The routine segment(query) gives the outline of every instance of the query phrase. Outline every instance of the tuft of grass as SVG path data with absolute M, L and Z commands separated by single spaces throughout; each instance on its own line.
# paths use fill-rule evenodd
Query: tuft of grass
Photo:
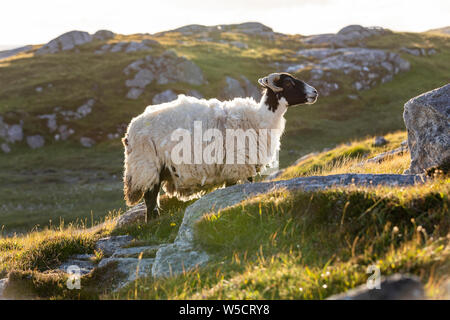
M 362 163 L 367 159 L 375 156 L 381 153 L 400 147 L 401 143 L 407 139 L 406 132 L 401 131 L 392 133 L 385 136 L 389 143 L 379 147 L 374 146 L 374 138 L 372 137 L 339 145 L 332 149 L 315 154 L 288 167 L 284 171 L 277 180 L 289 179 L 296 177 L 318 175 L 326 175 L 342 173 L 401 173 L 409 167 L 409 153 L 405 153 L 389 157 L 381 163 Z

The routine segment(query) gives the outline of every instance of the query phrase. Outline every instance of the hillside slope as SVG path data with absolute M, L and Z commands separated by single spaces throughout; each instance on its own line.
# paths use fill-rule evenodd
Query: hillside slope
M 33 45 L 30 49 L 0 60 L 0 163 L 2 184 L 0 188 L 0 225 L 5 225 L 6 230 L 28 230 L 37 225 L 48 225 L 50 218 L 55 224 L 62 217 L 67 221 L 91 221 L 105 216 L 107 211 L 125 209 L 121 194 L 122 148 L 119 140 L 131 118 L 142 112 L 153 101 L 165 101 L 181 93 L 207 97 L 230 98 L 237 95 L 257 96 L 256 79 L 271 72 L 286 70 L 317 86 L 321 95 L 316 105 L 291 108 L 286 115 L 287 125 L 280 154 L 280 163 L 283 168 L 304 154 L 368 135 L 382 134 L 404 128 L 401 116 L 404 102 L 410 97 L 448 82 L 450 50 L 449 36 L 431 33 L 397 33 L 382 29 L 373 30 L 355 26 L 346 27 L 337 34 L 324 37 L 308 37 L 279 34 L 256 22 L 236 25 L 204 27 L 195 25 L 153 35 L 146 34 L 120 35 L 104 31 L 91 35 L 80 32 L 66 34 L 44 45 Z
M 117 228 L 112 216 L 102 225 L 93 228 L 66 226 L 0 240 L 0 279 L 9 273 L 4 295 L 8 298 L 89 299 L 95 298 L 136 299 L 322 299 L 366 283 L 368 266 L 378 267 L 383 277 L 396 273 L 408 273 L 418 276 L 428 298 L 446 298 L 445 285 L 450 272 L 449 255 L 449 178 L 437 174 L 434 179 L 412 186 L 345 185 L 324 190 L 282 190 L 260 194 L 221 209 L 214 207 L 194 225 L 193 240 L 197 250 L 204 250 L 209 258 L 208 263 L 199 268 L 166 278 L 142 277 L 115 292 L 111 290 L 121 269 L 113 262 L 106 265 L 99 263 L 111 254 L 98 248 L 96 243 L 101 237 L 126 235 L 134 239 L 126 245 L 126 250 L 171 244 L 179 232 L 185 208 L 193 202 L 185 203 L 162 197 L 162 215 L 150 224 L 136 222 Z M 387 158 L 380 167 L 366 163 L 356 166 L 362 157 L 350 157 L 345 161 L 336 161 L 320 168 L 322 176 L 345 171 L 353 167 L 359 172 L 374 173 L 392 173 L 409 165 L 408 151 Z M 91 264 L 99 268 L 81 277 L 81 290 L 66 290 L 67 274 L 55 269 L 74 254 L 88 256 Z M 328 151 L 335 155 L 342 154 L 344 148 L 355 150 L 370 145 L 374 138 L 343 145 Z M 400 132 L 387 136 L 390 142 L 379 150 L 395 147 L 401 143 L 406 133 Z M 311 177 L 310 163 L 296 165 L 296 171 Z M 155 261 L 155 252 L 149 252 L 134 259 Z M 315 163 L 323 163 L 325 153 L 311 156 L 310 160 Z M 367 147 L 367 154 L 376 154 L 376 148 Z M 136 274 L 136 266 L 129 271 Z

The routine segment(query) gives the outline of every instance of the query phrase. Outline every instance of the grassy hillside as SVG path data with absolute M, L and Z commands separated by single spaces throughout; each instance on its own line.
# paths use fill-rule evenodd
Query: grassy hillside
M 0 276 L 10 272 L 9 296 L 69 299 L 90 298 L 177 299 L 323 299 L 333 294 L 347 290 L 367 281 L 367 265 L 378 266 L 383 276 L 399 272 L 416 274 L 425 285 L 427 296 L 434 298 L 444 298 L 443 285 L 450 271 L 449 228 L 449 178 L 438 175 L 423 185 L 408 187 L 349 187 L 310 192 L 279 192 L 257 196 L 225 209 L 205 215 L 196 226 L 196 243 L 210 254 L 211 260 L 206 267 L 164 279 L 143 278 L 115 293 L 108 292 L 108 282 L 102 286 L 100 274 L 108 274 L 108 270 L 100 270 L 82 278 L 82 290 L 76 292 L 65 289 L 66 274 L 47 271 L 73 253 L 92 253 L 94 240 L 111 233 L 110 223 L 101 228 L 87 229 L 79 226 L 59 227 L 0 240 Z M 393 156 L 379 167 L 371 165 L 353 166 L 362 154 L 374 154 L 379 152 L 370 145 L 372 138 L 353 142 L 313 156 L 309 161 L 286 170 L 286 174 L 307 176 L 319 172 L 324 175 L 341 171 L 377 173 L 397 172 L 409 164 L 409 154 Z M 162 198 L 163 215 L 151 224 L 139 224 L 113 231 L 113 234 L 132 234 L 136 239 L 136 245 L 173 242 L 183 215 L 183 209 L 189 204 Z M 378 151 L 399 145 L 405 135 L 403 131 L 386 136 L 392 142 Z M 339 158 L 343 160 L 330 162 L 329 154 Z M 311 163 L 321 164 L 311 171 Z M 101 258 L 101 251 L 95 254 Z M 358 157 L 349 156 L 358 153 Z
M 246 42 L 249 48 L 239 49 L 227 43 L 203 41 L 199 38 L 175 32 L 156 35 L 118 35 L 107 41 L 97 40 L 70 51 L 38 56 L 31 53 L 24 53 L 0 61 L 0 113 L 8 123 L 24 122 L 23 126 L 25 135 L 40 134 L 46 138 L 46 147 L 36 150 L 29 149 L 24 142 L 11 145 L 12 153 L 0 155 L 0 225 L 4 225 L 6 231 L 27 231 L 34 227 L 57 223 L 61 218 L 68 222 L 79 220 L 88 221 L 102 219 L 108 211 L 125 209 L 121 193 L 122 147 L 118 139 L 108 140 L 105 135 L 127 124 L 132 117 L 142 112 L 155 94 L 170 88 L 179 94 L 193 88 L 208 98 L 218 96 L 225 84 L 225 76 L 237 78 L 243 74 L 254 83 L 262 75 L 276 71 L 272 65 L 273 61 L 298 62 L 295 52 L 300 49 L 312 47 L 301 42 L 301 36 L 280 36 L 272 40 L 262 37 L 231 31 L 209 35 L 215 40 Z M 402 118 L 403 105 L 409 98 L 448 82 L 450 51 L 449 36 L 430 33 L 391 33 L 364 40 L 367 47 L 387 49 L 400 55 L 411 63 L 411 71 L 396 75 L 393 80 L 366 91 L 357 91 L 351 87 L 351 79 L 335 74 L 341 88 L 329 97 L 321 97 L 315 105 L 291 108 L 286 115 L 287 124 L 280 155 L 281 166 L 285 167 L 304 154 L 369 135 L 381 134 L 404 129 Z M 163 85 L 151 84 L 137 100 L 126 99 L 125 75 L 122 70 L 132 62 L 149 54 L 157 55 L 166 50 L 173 50 L 179 55 L 188 57 L 201 68 L 207 81 L 206 85 L 196 86 L 179 83 Z M 91 114 L 82 119 L 72 121 L 70 125 L 76 132 L 66 142 L 56 142 L 48 131 L 45 121 L 36 116 L 50 113 L 57 107 L 73 111 L 92 97 L 96 102 Z M 161 45 L 148 52 L 94 54 L 103 44 L 144 39 L 158 40 Z M 401 52 L 402 47 L 436 48 L 437 54 L 429 56 L 414 56 Z M 81 136 L 93 138 L 98 143 L 91 149 L 82 148 L 78 141 Z M 297 76 L 309 79 L 309 70 L 304 70 Z M 349 99 L 349 94 L 357 95 L 357 100 Z M 43 92 L 37 92 L 36 87 L 43 87 Z

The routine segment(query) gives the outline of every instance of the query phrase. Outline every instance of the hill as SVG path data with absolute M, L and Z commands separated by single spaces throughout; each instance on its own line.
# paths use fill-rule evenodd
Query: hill
M 61 217 L 67 222 L 82 221 L 87 224 L 104 217 L 110 211 L 124 210 L 121 178 L 123 153 L 120 139 L 129 120 L 143 111 L 146 105 L 171 99 L 179 93 L 225 99 L 240 95 L 260 96 L 255 82 L 260 76 L 276 71 L 288 71 L 317 86 L 321 96 L 314 106 L 293 108 L 286 114 L 287 124 L 280 155 L 281 166 L 285 167 L 305 154 L 368 135 L 383 134 L 404 128 L 401 115 L 404 102 L 411 97 L 448 82 L 450 52 L 448 36 L 431 33 L 398 33 L 387 30 L 349 26 L 338 33 L 308 37 L 275 33 L 268 27 L 255 22 L 235 25 L 205 26 L 194 25 L 156 34 L 119 35 L 103 30 L 92 35 L 81 31 L 68 32 L 44 45 L 33 45 L 28 49 L 0 60 L 0 123 L 1 157 L 0 216 L 6 232 L 23 231 L 60 222 Z
M 150 224 L 137 221 L 118 226 L 115 216 L 111 215 L 104 223 L 91 228 L 81 225 L 61 225 L 25 235 L 0 239 L 0 278 L 9 275 L 3 294 L 8 298 L 98 299 L 324 299 L 367 282 L 367 267 L 378 268 L 383 277 L 398 273 L 409 273 L 417 276 L 427 298 L 446 298 L 445 286 L 449 272 L 449 227 L 448 210 L 449 178 L 440 174 L 422 184 L 404 185 L 409 176 L 401 176 L 402 182 L 392 175 L 410 164 L 408 151 L 390 156 L 377 166 L 363 160 L 381 151 L 399 147 L 406 136 L 403 131 L 386 136 L 388 142 L 382 147 L 373 147 L 373 138 L 355 141 L 309 157 L 309 163 L 300 163 L 286 170 L 286 174 L 301 175 L 307 179 L 324 181 L 339 172 L 390 173 L 395 184 L 378 186 L 376 177 L 372 175 L 373 184 L 360 185 L 355 179 L 340 186 L 302 190 L 287 188 L 251 196 L 244 200 L 239 200 L 244 188 L 256 188 L 258 184 L 240 185 L 216 191 L 197 201 L 185 203 L 162 197 L 162 215 Z M 171 271 L 180 273 L 157 279 L 149 275 L 163 271 L 153 265 L 160 265 L 165 255 L 171 259 L 182 257 L 185 267 L 200 259 L 209 261 L 206 265 L 183 273 L 176 264 Z M 71 264 L 86 266 L 88 273 L 81 276 L 81 290 L 69 290 L 66 286 L 68 275 L 60 270 Z M 182 241 L 191 214 L 196 215 L 197 222 L 190 225 L 194 247 L 178 253 L 169 244 Z M 320 176 L 312 177 L 311 163 L 320 164 Z M 207 207 L 215 197 L 223 207 Z M 340 161 L 329 161 L 329 155 L 340 156 Z M 199 215 L 199 210 L 206 210 L 207 214 Z

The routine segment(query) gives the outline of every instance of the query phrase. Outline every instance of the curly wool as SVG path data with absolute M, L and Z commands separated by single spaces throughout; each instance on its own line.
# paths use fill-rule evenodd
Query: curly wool
M 132 119 L 128 127 L 126 136 L 124 140 L 125 152 L 125 169 L 124 174 L 125 196 L 128 205 L 133 205 L 141 199 L 145 191 L 160 183 L 161 175 L 164 170 L 168 172 L 162 182 L 162 186 L 165 192 L 183 199 L 195 197 L 209 189 L 228 183 L 235 183 L 239 181 L 256 175 L 260 168 L 273 161 L 280 147 L 280 138 L 285 126 L 285 120 L 283 116 L 287 109 L 287 103 L 284 99 L 280 100 L 279 107 L 274 111 L 269 110 L 265 96 L 258 102 L 251 98 L 236 98 L 230 101 L 208 100 L 180 95 L 177 100 L 167 103 L 147 107 L 144 113 Z M 194 121 L 201 121 L 203 133 L 208 129 L 219 129 L 225 139 L 227 129 L 244 130 L 253 129 L 256 133 L 261 129 L 278 129 L 279 134 L 272 141 L 268 135 L 268 144 L 271 150 L 257 150 L 268 153 L 267 163 L 247 164 L 226 164 L 226 162 L 209 164 L 176 164 L 171 160 L 172 149 L 180 142 L 171 140 L 172 133 L 179 128 L 187 130 L 194 135 Z M 208 142 L 204 140 L 203 149 L 207 146 Z M 258 148 L 266 147 L 258 144 Z M 256 135 L 249 138 L 257 139 Z M 192 147 L 192 154 L 196 149 Z

